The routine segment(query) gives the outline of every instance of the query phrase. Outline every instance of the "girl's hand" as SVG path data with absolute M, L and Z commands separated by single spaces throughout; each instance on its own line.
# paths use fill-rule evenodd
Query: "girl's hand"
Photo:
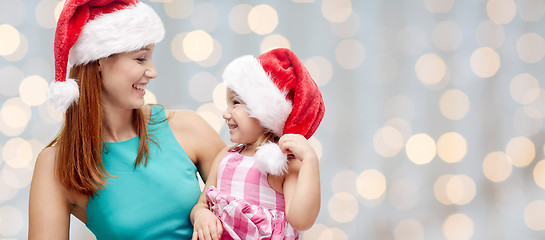
M 205 240 L 220 240 L 223 230 L 221 222 L 209 209 L 205 208 L 201 208 L 194 214 L 194 228 L 193 233 L 192 240 L 198 240 L 196 239 Z
M 314 149 L 310 144 L 308 140 L 303 136 L 299 134 L 284 134 L 279 140 L 278 144 L 284 153 L 293 155 L 297 159 L 302 161 L 312 159 L 318 159 Z

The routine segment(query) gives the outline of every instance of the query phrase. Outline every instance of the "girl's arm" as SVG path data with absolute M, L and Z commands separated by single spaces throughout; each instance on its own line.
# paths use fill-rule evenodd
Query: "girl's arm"
M 210 239 L 219 240 L 221 236 L 223 229 L 220 220 L 212 213 L 208 207 L 208 204 L 206 200 L 206 189 L 211 186 L 216 186 L 217 178 L 217 170 L 220 163 L 227 150 L 225 147 L 216 157 L 212 166 L 209 176 L 207 180 L 204 188 L 197 203 L 191 211 L 190 218 L 194 227 L 193 235 L 192 240 L 201 239 Z
M 69 230 L 71 205 L 68 200 L 67 192 L 55 176 L 55 150 L 52 148 L 46 148 L 41 152 L 37 158 L 31 184 L 29 202 L 29 229 L 28 240 L 47 239 L 69 239 Z
M 293 154 L 296 158 L 289 161 L 288 172 L 284 181 L 283 187 L 286 209 L 286 217 L 291 226 L 296 230 L 302 231 L 310 228 L 314 223 L 319 213 L 321 200 L 320 186 L 319 167 L 318 158 L 313 148 L 304 136 L 297 134 L 286 134 L 280 138 L 279 143 L 280 148 L 287 154 Z

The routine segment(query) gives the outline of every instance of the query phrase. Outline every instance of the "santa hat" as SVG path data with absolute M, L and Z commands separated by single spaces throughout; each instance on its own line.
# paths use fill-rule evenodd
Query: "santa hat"
M 246 104 L 251 117 L 258 119 L 261 125 L 279 137 L 285 134 L 301 134 L 308 139 L 313 135 L 323 118 L 325 109 L 323 99 L 318 87 L 304 66 L 291 50 L 283 48 L 276 48 L 255 58 L 249 55 L 240 57 L 234 60 L 226 67 L 222 76 L 227 88 L 235 92 Z M 275 143 L 266 143 L 258 148 L 254 158 L 260 170 L 276 175 L 282 175 L 287 168 L 287 157 Z
M 55 81 L 49 86 L 48 95 L 49 99 L 55 107 L 64 111 L 73 103 L 78 101 L 79 97 L 78 86 L 75 79 L 66 79 L 67 71 L 67 64 L 74 66 L 85 64 L 98 59 L 107 57 L 113 54 L 138 50 L 147 45 L 157 43 L 163 39 L 165 31 L 161 20 L 152 8 L 147 5 L 136 0 L 66 0 L 57 23 L 54 44 L 55 66 Z

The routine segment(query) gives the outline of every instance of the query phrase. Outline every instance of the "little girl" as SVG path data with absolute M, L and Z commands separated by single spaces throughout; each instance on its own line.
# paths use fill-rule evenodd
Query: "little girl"
M 298 231 L 306 230 L 312 226 L 319 212 L 320 206 L 320 186 L 318 157 L 308 140 L 316 130 L 324 115 L 324 104 L 319 89 L 304 66 L 291 50 L 279 48 L 272 50 L 257 57 L 245 56 L 236 59 L 229 64 L 224 71 L 223 78 L 227 88 L 227 108 L 223 114 L 229 128 L 230 141 L 238 144 L 219 153 L 212 168 L 204 191 L 191 213 L 191 219 L 194 225 L 193 239 L 299 239 Z

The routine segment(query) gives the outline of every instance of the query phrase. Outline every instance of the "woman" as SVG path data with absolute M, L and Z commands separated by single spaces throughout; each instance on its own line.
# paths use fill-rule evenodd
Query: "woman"
M 69 239 L 70 213 L 83 221 L 98 239 L 190 239 L 193 228 L 188 217 L 200 194 L 196 171 L 206 180 L 214 157 L 226 145 L 211 127 L 194 112 L 186 111 L 173 112 L 164 110 L 160 105 L 144 106 L 145 86 L 157 75 L 152 59 L 154 47 L 164 36 L 164 29 L 160 19 L 150 7 L 135 0 L 67 0 L 63 8 L 57 26 L 55 38 L 55 81 L 49 88 L 50 100 L 58 107 L 65 110 L 65 121 L 59 133 L 37 158 L 30 193 L 29 216 L 29 239 Z M 67 61 L 72 64 L 69 79 L 65 80 Z

